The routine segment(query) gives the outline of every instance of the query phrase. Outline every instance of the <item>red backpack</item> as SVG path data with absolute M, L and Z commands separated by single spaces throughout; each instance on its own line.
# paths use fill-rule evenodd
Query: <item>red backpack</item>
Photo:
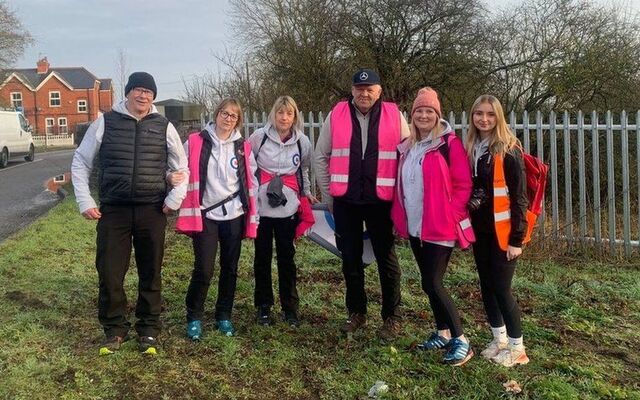
M 528 225 L 526 237 L 530 238 L 538 217 L 541 213 L 543 209 L 543 199 L 545 192 L 547 177 L 549 166 L 538 158 L 527 153 L 521 149 L 523 157 L 526 176 L 527 190 L 527 195 L 529 204 L 527 208 L 527 219 Z

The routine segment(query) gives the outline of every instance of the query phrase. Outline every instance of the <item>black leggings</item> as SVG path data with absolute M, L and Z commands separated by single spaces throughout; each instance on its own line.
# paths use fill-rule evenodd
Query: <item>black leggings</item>
M 214 273 L 214 266 L 218 247 L 220 247 L 220 275 L 218 283 L 218 290 L 215 314 L 215 320 L 230 320 L 235 296 L 238 266 L 244 229 L 244 215 L 231 220 L 215 221 L 203 217 L 203 231 L 194 235 L 192 239 L 195 259 L 191 280 L 186 297 L 187 321 L 203 319 L 205 302 L 210 284 Z
M 298 219 L 296 213 L 292 216 L 283 218 L 260 217 L 257 237 L 254 242 L 255 247 L 254 268 L 255 283 L 254 300 L 255 306 L 272 306 L 274 302 L 272 287 L 272 278 L 271 269 L 274 237 L 275 242 L 278 273 L 279 295 L 281 307 L 286 312 L 297 312 L 299 300 L 296 284 L 297 277 L 296 266 L 294 259 L 295 253 L 294 238 Z
M 516 266 L 516 260 L 507 261 L 506 252 L 501 250 L 493 233 L 478 233 L 473 248 L 473 252 L 479 275 L 483 302 L 489 323 L 494 328 L 506 325 L 508 336 L 512 338 L 518 338 L 522 336 L 521 321 L 521 315 L 520 310 L 511 290 L 512 281 Z
M 451 297 L 443 285 L 443 277 L 447 267 L 453 248 L 426 242 L 414 237 L 410 237 L 410 241 L 411 247 L 421 272 L 421 280 L 422 288 L 428 296 L 438 330 L 450 330 L 452 337 L 458 337 L 464 334 L 462 327 L 460 318 L 456 307 Z

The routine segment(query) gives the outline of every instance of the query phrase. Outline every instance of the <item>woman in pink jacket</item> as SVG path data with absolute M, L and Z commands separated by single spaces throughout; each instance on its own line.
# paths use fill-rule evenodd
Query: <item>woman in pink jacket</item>
M 421 273 L 422 288 L 428 295 L 438 329 L 419 347 L 426 350 L 447 349 L 442 361 L 455 366 L 462 365 L 475 354 L 464 334 L 459 315 L 455 305 L 443 284 L 443 278 L 454 246 L 466 247 L 474 240 L 466 206 L 472 191 L 472 182 L 469 162 L 462 143 L 447 122 L 441 118 L 441 108 L 437 93 L 432 89 L 427 87 L 420 90 L 413 104 L 411 115 L 411 136 L 398 146 L 400 154 L 397 188 L 392 207 L 392 218 L 399 236 L 408 237 Z

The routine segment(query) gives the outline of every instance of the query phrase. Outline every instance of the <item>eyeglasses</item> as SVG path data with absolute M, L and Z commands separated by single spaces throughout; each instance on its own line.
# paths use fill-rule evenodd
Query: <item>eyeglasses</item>
M 138 95 L 153 96 L 154 92 L 151 90 L 150 90 L 143 88 L 137 87 L 133 89 L 134 94 Z
M 235 114 L 229 113 L 225 111 L 221 111 L 219 114 L 224 120 L 228 119 L 232 121 L 237 121 L 239 117 L 237 114 Z

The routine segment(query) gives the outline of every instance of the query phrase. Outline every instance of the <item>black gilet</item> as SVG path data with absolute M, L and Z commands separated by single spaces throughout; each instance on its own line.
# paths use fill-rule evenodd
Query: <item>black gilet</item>
M 138 121 L 130 116 L 113 111 L 104 114 L 104 134 L 99 152 L 99 194 L 100 202 L 104 204 L 144 204 L 163 203 L 167 190 L 165 177 L 168 156 L 166 132 L 169 120 L 157 113 L 150 114 Z

